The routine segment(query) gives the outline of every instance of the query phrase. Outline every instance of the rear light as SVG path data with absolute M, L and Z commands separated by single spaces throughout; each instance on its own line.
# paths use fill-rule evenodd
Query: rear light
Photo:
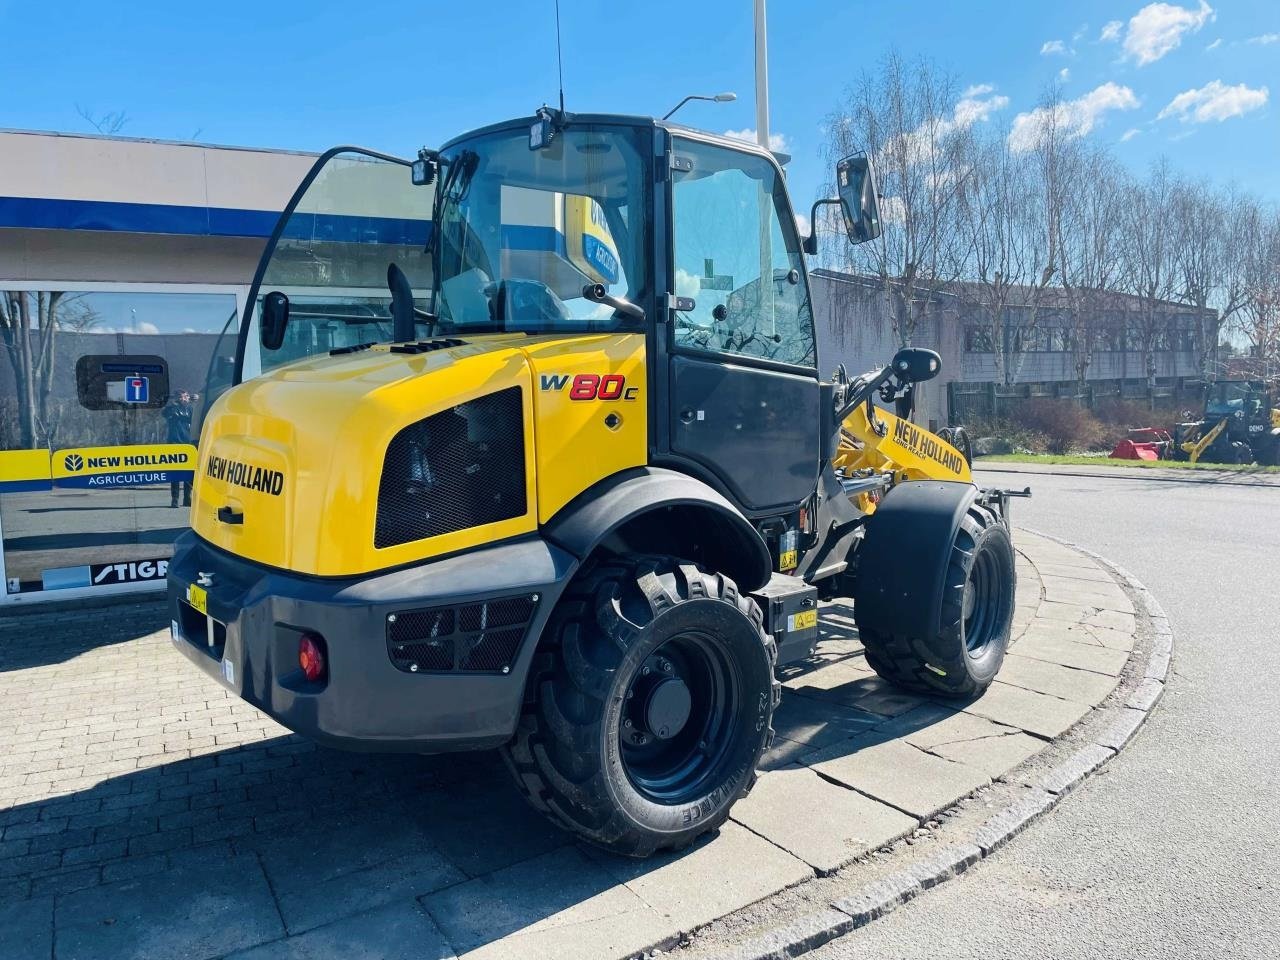
M 317 682 L 325 678 L 327 667 L 325 651 L 325 644 L 323 638 L 317 634 L 308 632 L 303 634 L 299 641 L 299 649 L 298 658 L 300 668 L 308 681 Z

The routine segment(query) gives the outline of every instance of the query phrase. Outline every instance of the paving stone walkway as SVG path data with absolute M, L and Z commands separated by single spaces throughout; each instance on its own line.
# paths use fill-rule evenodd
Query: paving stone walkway
M 203 676 L 170 649 L 162 608 L 154 603 L 72 613 L 24 614 L 0 622 L 0 958 L 351 958 L 355 957 L 621 959 L 895 842 L 962 797 L 1005 776 L 1091 712 L 1115 687 L 1136 638 L 1135 616 L 1127 595 L 1101 566 L 1073 549 L 1017 530 L 1019 587 L 1014 641 L 998 682 L 980 700 L 958 705 L 896 692 L 866 668 L 848 603 L 824 604 L 820 650 L 812 662 L 788 669 L 765 774 L 718 835 L 681 854 L 637 863 L 580 846 L 522 804 L 493 754 L 428 757 L 362 756 L 328 751 L 292 735 Z

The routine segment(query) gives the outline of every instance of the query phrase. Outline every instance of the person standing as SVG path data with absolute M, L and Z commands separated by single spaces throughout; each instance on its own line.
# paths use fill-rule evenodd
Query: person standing
M 191 444 L 192 407 L 193 395 L 184 389 L 179 391 L 176 397 L 171 398 L 162 411 L 167 423 L 167 442 L 177 444 Z M 180 482 L 183 488 L 182 506 L 187 507 L 191 506 L 191 484 L 189 480 Z M 170 482 L 171 496 L 171 509 L 179 506 L 178 494 L 179 480 Z

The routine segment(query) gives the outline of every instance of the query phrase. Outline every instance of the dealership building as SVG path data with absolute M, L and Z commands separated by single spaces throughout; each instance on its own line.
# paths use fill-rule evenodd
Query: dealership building
M 185 501 L 195 455 L 193 433 L 169 401 L 185 390 L 192 394 L 195 422 L 211 388 L 226 380 L 234 354 L 236 326 L 260 253 L 284 203 L 315 160 L 312 154 L 10 130 L 0 135 L 0 369 L 0 583 L 0 605 L 160 587 L 173 540 L 187 524 Z

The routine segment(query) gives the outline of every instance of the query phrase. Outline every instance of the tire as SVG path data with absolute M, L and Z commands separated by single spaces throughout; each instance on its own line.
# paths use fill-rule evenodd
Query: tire
M 938 432 L 939 437 L 960 452 L 968 465 L 972 468 L 973 460 L 973 449 L 971 439 L 963 426 L 945 427 Z
M 858 624 L 868 663 L 884 679 L 905 690 L 971 698 L 982 693 L 994 679 L 1001 667 L 1010 638 L 1016 581 L 1013 550 L 1007 527 L 989 510 L 975 503 L 968 508 L 953 542 L 941 600 L 940 620 L 936 633 L 926 638 L 879 632 Z
M 580 575 L 561 598 L 535 655 L 516 735 L 501 751 L 519 789 L 536 809 L 591 843 L 619 854 L 642 857 L 661 849 L 680 849 L 725 822 L 734 803 L 754 786 L 758 760 L 772 740 L 771 718 L 782 689 L 774 676 L 776 645 L 764 631 L 759 607 L 728 578 L 672 558 L 608 559 Z
M 1254 456 L 1249 444 L 1241 441 L 1231 442 L 1230 448 L 1231 458 L 1231 462 L 1237 464 L 1250 464 L 1254 462 Z

